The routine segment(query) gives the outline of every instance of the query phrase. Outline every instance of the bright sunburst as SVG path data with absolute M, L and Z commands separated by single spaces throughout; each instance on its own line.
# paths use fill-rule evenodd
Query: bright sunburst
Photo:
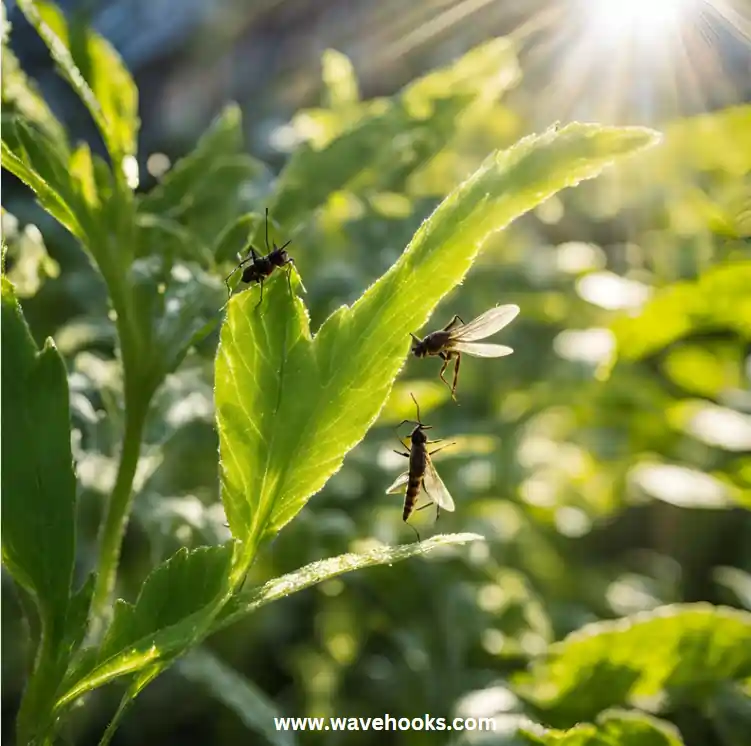
M 587 22 L 592 26 L 592 32 L 611 42 L 620 38 L 629 37 L 641 42 L 656 40 L 679 27 L 682 21 L 688 17 L 695 8 L 695 0 L 596 0 L 580 0 L 581 12 L 589 17 Z
M 738 0 L 562 0 L 550 9 L 543 29 L 538 29 L 531 54 L 548 72 L 548 84 L 536 107 L 541 119 L 582 119 L 623 124 L 631 123 L 654 124 L 671 118 L 738 102 L 743 93 L 733 90 L 724 55 L 730 46 L 746 50 L 751 60 L 751 2 Z

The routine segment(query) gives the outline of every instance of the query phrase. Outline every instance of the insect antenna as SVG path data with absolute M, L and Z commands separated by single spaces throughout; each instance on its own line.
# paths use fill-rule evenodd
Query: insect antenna
M 418 424 L 422 425 L 419 405 L 416 399 L 413 394 L 410 391 L 410 395 L 412 399 L 416 406 L 417 414 L 417 420 Z

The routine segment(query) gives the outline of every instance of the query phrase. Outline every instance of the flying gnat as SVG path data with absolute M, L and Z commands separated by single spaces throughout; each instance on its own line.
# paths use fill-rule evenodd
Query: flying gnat
M 454 501 L 437 472 L 430 456 L 454 443 L 451 443 L 429 452 L 428 445 L 440 442 L 440 440 L 429 440 L 425 432 L 433 427 L 422 424 L 419 406 L 414 396 L 410 394 L 417 408 L 417 421 L 403 420 L 397 427 L 397 435 L 400 443 L 408 452 L 395 450 L 396 453 L 409 459 L 409 469 L 398 477 L 387 490 L 387 494 L 399 493 L 406 484 L 406 489 L 403 512 L 403 520 L 406 524 L 413 512 L 435 504 L 437 509 L 436 520 L 442 508 L 452 513 L 455 508 Z M 411 445 L 409 447 L 398 434 L 398 427 L 408 422 L 416 425 L 410 436 Z M 419 508 L 415 506 L 421 490 L 427 495 L 429 502 Z M 419 542 L 420 536 L 416 529 L 408 523 L 415 532 Z
M 448 386 L 444 373 L 450 361 L 455 359 L 453 381 L 450 387 L 452 398 L 456 398 L 455 394 L 458 381 L 459 370 L 462 354 L 478 357 L 493 358 L 505 356 L 513 353 L 513 349 L 503 345 L 480 343 L 476 342 L 498 332 L 510 323 L 520 312 L 519 306 L 512 304 L 507 304 L 490 309 L 466 325 L 459 316 L 455 316 L 443 329 L 429 334 L 422 339 L 413 334 L 412 354 L 419 358 L 427 356 L 439 356 L 443 362 L 439 375 L 442 381 Z
M 231 297 L 232 290 L 229 284 L 229 280 L 234 274 L 242 269 L 242 282 L 248 284 L 260 284 L 260 299 L 255 309 L 261 305 L 263 297 L 263 283 L 277 268 L 288 267 L 287 276 L 288 283 L 291 293 L 291 282 L 290 275 L 294 260 L 285 249 L 292 241 L 288 241 L 279 247 L 273 242 L 273 249 L 269 249 L 268 222 L 268 208 L 265 209 L 265 244 L 267 253 L 263 255 L 258 254 L 253 246 L 249 246 L 250 255 L 241 261 L 224 280 Z

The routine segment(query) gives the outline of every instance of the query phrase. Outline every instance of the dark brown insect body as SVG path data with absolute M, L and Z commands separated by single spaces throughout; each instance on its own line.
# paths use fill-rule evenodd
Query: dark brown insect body
M 452 398 L 455 394 L 461 357 L 458 352 L 450 351 L 451 331 L 458 323 L 464 324 L 463 320 L 456 314 L 447 326 L 440 330 L 429 334 L 421 340 L 416 335 L 412 334 L 413 341 L 412 352 L 417 358 L 429 356 L 439 356 L 443 362 L 439 375 L 441 379 L 447 386 L 449 385 L 444 377 L 444 373 L 450 361 L 455 358 L 453 385 L 451 386 Z
M 408 446 L 399 438 L 400 444 L 409 451 L 394 451 L 409 459 L 409 470 L 399 476 L 386 492 L 393 493 L 401 491 L 403 485 L 407 484 L 403 512 L 403 520 L 405 524 L 414 511 L 421 489 L 425 491 L 430 501 L 424 507 L 434 503 L 437 507 L 437 518 L 441 507 L 449 511 L 455 510 L 452 498 L 436 471 L 430 457 L 447 446 L 429 452 L 427 448 L 429 444 L 440 442 L 439 440 L 429 440 L 424 431 L 433 427 L 422 424 L 418 404 L 411 394 L 417 408 L 418 421 L 403 420 L 399 426 L 408 422 L 416 424 L 410 436 L 410 445 Z
M 495 333 L 512 321 L 520 311 L 518 306 L 510 304 L 491 309 L 467 324 L 457 315 L 441 330 L 431 333 L 422 339 L 411 333 L 413 344 L 410 352 L 417 357 L 438 356 L 443 362 L 439 375 L 440 379 L 450 388 L 452 397 L 455 398 L 462 353 L 480 357 L 498 357 L 510 354 L 514 351 L 509 347 L 493 344 L 479 344 L 475 342 Z M 451 359 L 455 360 L 453 381 L 451 387 L 443 376 Z
M 413 430 L 410 437 L 411 446 L 408 454 L 401 453 L 409 456 L 409 466 L 408 479 L 403 512 L 403 521 L 407 522 L 414 510 L 421 489 L 423 484 L 428 456 L 427 447 L 428 439 L 424 431 L 427 427 L 419 424 Z
M 289 265 L 294 266 L 294 260 L 285 249 L 292 241 L 288 241 L 279 248 L 274 242 L 273 249 L 269 250 L 268 227 L 268 207 L 266 213 L 266 221 L 265 240 L 267 255 L 259 255 L 253 246 L 249 247 L 250 255 L 240 262 L 225 280 L 230 296 L 232 292 L 228 281 L 237 271 L 243 268 L 241 281 L 247 284 L 260 284 L 261 289 L 260 298 L 256 308 L 262 303 L 263 295 L 263 283 L 276 269 Z M 288 281 L 291 290 L 291 284 L 288 272 Z

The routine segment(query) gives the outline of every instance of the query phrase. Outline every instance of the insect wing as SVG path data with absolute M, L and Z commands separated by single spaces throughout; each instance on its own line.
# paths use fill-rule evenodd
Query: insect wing
M 452 344 L 451 349 L 457 352 L 466 354 L 477 357 L 490 358 L 495 358 L 513 354 L 513 349 L 507 346 L 502 345 L 466 342 L 457 342 Z
M 445 485 L 438 474 L 432 461 L 428 456 L 426 466 L 426 470 L 423 483 L 425 490 L 432 501 L 440 508 L 450 512 L 455 511 L 455 505 L 453 500 Z
M 520 308 L 512 303 L 490 309 L 469 323 L 451 330 L 451 341 L 474 341 L 483 339 L 499 331 L 510 323 L 520 313 Z
M 409 479 L 409 472 L 407 471 L 398 476 L 392 485 L 386 490 L 386 494 L 391 494 L 398 493 L 402 491 L 402 487 L 408 483 Z

